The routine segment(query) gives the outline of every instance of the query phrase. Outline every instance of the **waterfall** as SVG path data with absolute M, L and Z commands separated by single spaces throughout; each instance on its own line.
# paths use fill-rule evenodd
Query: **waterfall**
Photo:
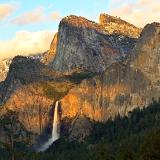
M 54 113 L 54 118 L 53 123 L 52 136 L 53 142 L 58 139 L 59 139 L 58 126 L 59 121 L 58 116 L 58 101 L 56 101 Z
M 58 101 L 56 101 L 54 112 L 53 125 L 51 139 L 50 137 L 46 143 L 45 142 L 43 146 L 39 148 L 38 152 L 42 152 L 48 149 L 52 144 L 52 143 L 58 139 L 59 139 L 59 132 L 58 129 L 59 121 L 58 117 L 59 119 L 58 114 Z

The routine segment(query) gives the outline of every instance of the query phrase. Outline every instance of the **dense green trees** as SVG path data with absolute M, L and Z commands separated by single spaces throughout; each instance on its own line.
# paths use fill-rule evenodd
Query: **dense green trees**
M 150 135 L 146 136 L 144 141 L 142 145 L 141 146 L 139 154 L 140 159 L 143 160 L 159 160 L 160 158 L 160 129 L 158 130 L 152 131 Z
M 18 159 L 16 157 L 22 158 L 26 153 L 27 150 L 26 145 L 28 140 L 25 136 L 26 139 L 24 140 L 22 135 L 21 134 L 21 129 L 24 130 L 24 128 L 21 124 L 18 119 L 17 113 L 11 110 L 8 110 L 8 108 L 6 114 L 2 117 L 0 119 L 0 126 L 1 132 L 4 132 L 4 137 L 1 137 L 0 146 L 0 160 L 3 159 L 1 160 L 9 159 L 14 160 Z
M 14 160 L 15 160 L 15 150 L 14 146 L 15 146 L 16 137 L 20 136 L 16 134 L 18 133 L 15 132 L 15 126 L 14 128 L 15 123 L 19 120 L 17 120 L 17 116 L 15 112 L 8 110 L 6 115 L 0 120 L 0 124 L 2 128 L 5 133 L 5 135 L 8 140 L 8 142 L 1 142 L 2 149 L 3 148 L 4 148 L 8 151 L 11 156 L 11 159 Z

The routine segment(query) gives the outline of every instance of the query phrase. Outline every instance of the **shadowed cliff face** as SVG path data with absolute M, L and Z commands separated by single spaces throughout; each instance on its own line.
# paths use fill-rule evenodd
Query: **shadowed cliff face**
M 137 27 L 132 24 L 121 19 L 113 16 L 111 16 L 107 14 L 100 14 L 99 21 L 99 23 L 105 31 L 106 33 L 111 34 L 116 34 L 130 37 L 134 38 L 138 38 L 139 37 L 142 30 L 142 29 Z
M 117 114 L 125 115 L 134 108 L 138 106 L 142 107 L 147 104 L 151 102 L 152 99 L 150 82 L 144 74 L 137 70 L 134 70 L 128 66 L 118 63 L 111 66 L 102 74 L 93 78 L 84 81 L 78 86 L 70 90 L 68 94 L 61 100 L 62 104 L 62 109 L 63 117 L 70 117 L 72 118 L 78 114 L 81 115 L 81 114 L 86 116 L 97 121 L 104 121 L 110 118 L 114 118 Z
M 157 84 L 157 86 L 160 82 L 159 83 L 160 77 L 160 24 L 158 23 L 154 23 L 146 25 L 133 51 L 132 61 L 134 61 L 130 64 L 135 68 L 137 68 L 139 69 L 152 81 L 153 85 Z

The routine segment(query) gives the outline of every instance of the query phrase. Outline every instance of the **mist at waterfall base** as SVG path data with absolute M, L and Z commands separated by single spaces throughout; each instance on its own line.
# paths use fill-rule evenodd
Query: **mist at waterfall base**
M 41 148 L 38 149 L 38 152 L 42 152 L 48 149 L 52 144 L 52 143 L 58 139 L 59 139 L 58 124 L 58 101 L 56 101 L 54 112 L 53 125 L 51 138 L 49 138 L 47 142 L 43 144 Z

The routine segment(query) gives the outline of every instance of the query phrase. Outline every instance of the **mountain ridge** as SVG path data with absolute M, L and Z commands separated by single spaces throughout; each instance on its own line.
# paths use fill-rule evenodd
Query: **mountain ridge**
M 159 74 L 157 71 L 160 63 L 159 58 L 160 52 L 159 48 L 160 44 L 159 33 L 159 23 L 148 24 L 143 30 L 139 38 L 128 37 L 131 35 L 124 36 L 122 33 L 117 34 L 113 32 L 108 34 L 100 24 L 93 22 L 81 17 L 74 16 L 70 16 L 63 19 L 60 23 L 58 32 L 54 37 L 49 50 L 44 56 L 41 61 L 33 60 L 29 58 L 20 57 L 16 57 L 12 63 L 5 82 L 4 81 L 0 88 L 1 96 L 4 108 L 18 111 L 20 120 L 27 129 L 35 135 L 31 139 L 32 144 L 34 144 L 36 139 L 49 124 L 51 124 L 50 117 L 51 107 L 57 99 L 61 102 L 62 114 L 62 121 L 66 118 L 74 119 L 75 117 L 83 116 L 93 120 L 102 122 L 115 117 L 119 114 L 122 116 L 126 115 L 135 108 L 139 106 L 142 108 L 152 102 L 153 99 L 157 100 L 160 96 L 160 86 L 158 82 Z M 148 62 L 148 58 L 145 54 L 152 56 L 154 60 L 152 63 Z M 138 65 L 142 58 L 145 67 Z M 137 31 L 141 31 L 135 27 L 137 37 Z M 148 72 L 151 68 L 154 72 Z M 128 29 L 126 27 L 127 34 L 129 34 Z M 40 116 L 42 120 L 38 120 Z M 41 107 L 41 113 L 39 110 Z
M 126 36 L 128 36 L 134 38 L 139 38 L 140 34 L 142 30 L 142 28 L 139 28 L 132 24 L 124 20 L 123 20 L 120 18 L 113 16 L 103 13 L 101 15 L 100 13 L 99 19 L 99 23 L 104 29 L 108 34 L 120 34 Z
M 72 72 L 75 68 L 85 70 L 83 71 L 95 72 L 100 73 L 104 71 L 108 66 L 117 61 L 121 61 L 121 59 L 125 59 L 128 55 L 133 47 L 136 41 L 136 39 L 124 36 L 114 34 L 110 35 L 106 33 L 102 26 L 97 23 L 88 20 L 82 17 L 74 16 L 71 15 L 62 19 L 59 26 L 57 47 L 56 52 L 57 52 L 54 58 L 53 62 L 49 63 L 51 67 L 61 72 Z

